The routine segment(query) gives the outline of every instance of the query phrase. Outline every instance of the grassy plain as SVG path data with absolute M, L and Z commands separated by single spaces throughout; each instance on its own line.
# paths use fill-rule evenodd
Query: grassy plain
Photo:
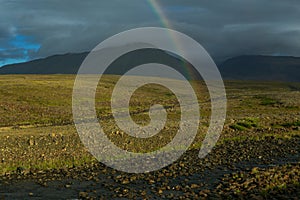
M 76 131 L 72 118 L 72 92 L 75 76 L 71 75 L 1 75 L 0 80 L 0 174 L 13 174 L 19 171 L 62 169 L 92 164 L 97 162 L 83 146 Z M 229 141 L 237 141 L 241 143 L 246 140 L 260 141 L 270 137 L 279 138 L 286 140 L 300 136 L 300 83 L 285 83 L 238 81 L 225 81 L 228 103 L 228 111 L 225 126 L 217 145 L 221 145 Z M 131 98 L 130 109 L 133 120 L 140 124 L 147 124 L 149 120 L 148 112 L 149 106 L 158 103 L 164 105 L 168 113 L 168 121 L 164 129 L 157 135 L 149 139 L 137 139 L 129 136 L 116 127 L 110 111 L 110 97 L 114 84 L 118 81 L 119 76 L 106 75 L 98 86 L 95 101 L 97 114 L 109 138 L 118 146 L 129 151 L 140 152 L 151 151 L 161 147 L 170 142 L 175 135 L 178 128 L 178 121 L 180 117 L 180 105 L 170 90 L 157 85 L 147 85 L 137 90 Z M 199 131 L 193 144 L 190 149 L 199 149 L 209 124 L 210 108 L 209 95 L 203 82 L 193 83 L 199 99 L 201 117 Z
M 85 151 L 76 133 L 72 118 L 72 92 L 75 76 L 71 75 L 7 75 L 0 78 L 0 121 L 1 157 L 4 161 L 0 164 L 2 173 L 14 170 L 19 166 L 26 168 L 36 168 L 60 167 L 80 164 L 94 159 Z M 300 130 L 300 83 L 292 83 L 251 82 L 233 81 L 225 82 L 228 101 L 228 110 L 226 124 L 221 139 L 252 137 L 260 137 L 266 134 L 275 134 L 279 136 L 294 134 Z M 114 84 L 118 81 L 118 76 L 106 75 L 97 89 L 96 100 L 96 107 L 98 116 L 101 120 L 110 139 L 123 148 L 133 151 L 153 150 L 162 146 L 169 142 L 174 136 L 178 127 L 178 120 L 180 116 L 180 105 L 170 90 L 157 85 L 147 85 L 136 91 L 131 99 L 130 110 L 132 117 L 137 123 L 144 124 L 149 123 L 148 110 L 151 104 L 159 103 L 165 106 L 168 112 L 168 122 L 163 132 L 148 140 L 137 140 L 125 134 L 115 126 L 110 110 L 110 97 Z M 209 122 L 210 110 L 209 98 L 204 82 L 192 84 L 197 85 L 196 89 L 201 109 L 201 119 L 199 133 L 193 147 L 200 146 Z

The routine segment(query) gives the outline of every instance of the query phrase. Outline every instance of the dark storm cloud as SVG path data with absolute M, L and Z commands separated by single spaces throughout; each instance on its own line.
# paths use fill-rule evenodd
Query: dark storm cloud
M 228 57 L 244 54 L 260 54 L 283 55 L 289 55 L 300 56 L 300 5 L 299 1 L 290 0 L 286 1 L 276 0 L 248 0 L 244 1 L 230 0 L 225 1 L 198 1 L 186 1 L 185 6 L 191 6 L 196 10 L 198 7 L 198 11 L 185 13 L 185 15 L 176 15 L 176 13 L 169 12 L 176 29 L 184 31 L 199 41 L 217 59 L 222 60 Z M 172 5 L 180 5 L 180 0 L 173 0 Z M 167 2 L 164 6 L 169 7 Z
M 118 0 L 112 2 L 108 1 L 90 1 L 86 2 L 78 1 L 0 1 L 0 26 L 3 33 L 0 38 L 1 48 L 7 49 L 8 53 L 10 48 L 16 48 L 8 46 L 6 41 L 11 41 L 17 35 L 30 36 L 33 38 L 32 42 L 40 44 L 41 48 L 37 52 L 30 55 L 32 57 L 42 57 L 58 53 L 87 51 L 94 47 L 98 43 L 104 39 L 112 35 L 130 28 L 137 27 L 142 24 L 159 25 L 151 22 L 155 16 L 147 4 L 136 1 L 127 5 L 128 3 Z M 20 48 L 24 48 L 22 45 Z
M 242 54 L 256 54 L 289 55 L 300 56 L 300 44 L 299 40 L 300 22 L 300 3 L 295 0 L 229 0 L 225 1 L 171 0 L 158 1 L 162 5 L 162 9 L 167 16 L 174 29 L 184 32 L 196 39 L 219 61 L 229 57 Z M 90 50 L 105 38 L 122 31 L 132 28 L 144 26 L 162 26 L 161 21 L 146 0 L 117 0 L 103 1 L 93 0 L 84 2 L 77 0 L 60 1 L 56 0 L 42 1 L 29 0 L 25 1 L 0 1 L 0 49 L 7 49 L 8 54 L 13 54 L 12 47 L 6 42 L 11 40 L 18 35 L 31 37 L 30 43 L 40 44 L 40 48 L 36 51 L 28 51 L 30 58 L 49 56 L 53 54 L 71 52 L 78 52 Z M 20 45 L 20 49 L 27 48 Z

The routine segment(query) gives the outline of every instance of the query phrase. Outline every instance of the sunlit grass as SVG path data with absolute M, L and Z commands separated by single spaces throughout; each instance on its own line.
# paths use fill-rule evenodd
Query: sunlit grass
M 71 75 L 1 75 L 0 85 L 0 173 L 14 172 L 19 166 L 27 170 L 34 169 L 47 169 L 79 166 L 95 162 L 94 158 L 84 147 L 80 140 L 73 123 L 72 114 L 72 92 L 75 76 Z M 275 83 L 237 82 L 225 82 L 228 100 L 228 112 L 225 126 L 218 145 L 227 140 L 242 141 L 246 139 L 260 140 L 268 136 L 281 137 L 287 139 L 300 133 L 292 128 L 299 127 L 299 119 L 296 119 L 300 111 L 300 93 L 289 88 L 291 84 Z M 147 125 L 149 118 L 148 112 L 151 105 L 159 103 L 165 107 L 168 113 L 168 119 L 165 128 L 154 137 L 146 139 L 140 139 L 129 136 L 117 127 L 113 119 L 110 108 L 110 96 L 114 85 L 120 77 L 107 75 L 98 86 L 95 101 L 97 115 L 109 139 L 119 147 L 134 152 L 149 152 L 157 150 L 169 143 L 177 133 L 180 117 L 180 106 L 175 96 L 166 88 L 156 85 L 147 85 L 137 90 L 131 98 L 129 111 L 133 120 L 140 125 Z M 205 136 L 209 124 L 210 112 L 210 105 L 208 92 L 203 82 L 192 82 L 198 96 L 201 117 L 199 130 L 195 140 L 189 149 L 199 149 Z M 277 103 L 273 104 L 269 99 L 276 99 Z M 283 127 L 286 131 L 280 131 Z

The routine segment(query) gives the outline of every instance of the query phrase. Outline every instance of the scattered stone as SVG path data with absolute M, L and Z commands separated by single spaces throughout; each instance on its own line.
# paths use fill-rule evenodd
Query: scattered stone
M 86 192 L 79 192 L 79 198 L 87 198 L 88 197 L 88 193 Z
M 33 146 L 34 145 L 34 141 L 33 138 L 30 138 L 28 141 L 29 146 Z

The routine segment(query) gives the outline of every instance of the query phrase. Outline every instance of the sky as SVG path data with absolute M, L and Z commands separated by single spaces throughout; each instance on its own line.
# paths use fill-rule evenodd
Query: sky
M 91 0 L 87 1 L 75 0 L 0 0 L 0 66 L 7 64 L 26 61 L 58 54 L 81 52 L 92 50 L 98 43 L 115 34 L 129 29 L 141 27 L 164 27 L 183 32 L 199 42 L 218 63 L 228 58 L 240 55 L 249 55 L 253 54 L 268 55 L 300 56 L 300 0 L 218 0 L 214 1 L 206 0 Z

